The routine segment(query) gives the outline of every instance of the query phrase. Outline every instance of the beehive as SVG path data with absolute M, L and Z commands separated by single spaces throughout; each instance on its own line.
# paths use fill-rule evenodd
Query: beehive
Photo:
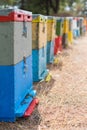
M 66 34 L 68 33 L 69 29 L 69 20 L 66 18 L 64 18 L 63 27 L 63 33 Z
M 62 43 L 63 47 L 66 48 L 67 47 L 69 43 L 68 38 L 69 26 L 69 21 L 65 16 L 63 23 L 63 30 Z
M 73 18 L 72 17 L 68 17 L 69 23 L 69 27 L 68 36 L 68 40 L 71 45 L 73 42 Z
M 33 65 L 32 64 L 33 68 L 33 80 L 34 82 L 37 81 L 44 79 L 45 77 L 48 73 L 47 67 L 46 64 L 46 53 L 47 37 L 47 17 L 39 14 L 33 14 L 32 30 L 32 57 L 33 57 L 32 61 Z
M 82 37 L 83 33 L 83 21 L 84 21 L 83 17 L 80 17 L 80 34 Z
M 62 36 L 63 30 L 63 18 L 61 17 L 57 17 L 56 20 L 56 35 L 58 36 Z
M 46 52 L 47 59 L 47 63 L 52 63 L 54 58 L 54 43 L 56 28 L 56 21 L 54 17 L 50 16 L 48 16 L 47 19 L 47 54 Z
M 33 98 L 31 97 L 35 97 L 36 93 L 33 89 L 32 84 L 32 50 L 31 27 L 32 13 L 30 12 L 25 11 L 17 9 L 3 9 L 5 10 L 0 10 L 0 30 L 3 30 L 1 31 L 0 32 L 0 83 L 1 81 L 0 88 L 0 99 L 1 97 L 0 104 L 0 121 L 15 121 L 16 117 L 22 117 L 32 101 L 33 101 Z M 28 96 L 31 95 L 33 96 Z
M 63 27 L 63 18 L 61 17 L 56 17 L 56 34 L 54 48 L 54 52 L 55 56 L 58 52 L 62 51 L 62 41 Z

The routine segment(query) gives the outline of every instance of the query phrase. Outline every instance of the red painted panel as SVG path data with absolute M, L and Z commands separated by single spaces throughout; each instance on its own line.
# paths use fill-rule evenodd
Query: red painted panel
M 11 12 L 6 16 L 0 16 L 0 22 L 4 22 L 17 21 L 32 21 L 32 16 L 27 13 L 29 12 L 25 13 L 27 12 L 22 10 L 21 12 L 21 10 L 15 11 L 15 10 Z
M 62 51 L 62 37 L 60 36 L 56 37 L 55 40 L 54 51 L 54 55 L 55 55 L 60 51 Z
M 38 105 L 39 101 L 36 97 L 31 103 L 24 114 L 24 117 L 27 117 L 31 115 L 36 105 Z

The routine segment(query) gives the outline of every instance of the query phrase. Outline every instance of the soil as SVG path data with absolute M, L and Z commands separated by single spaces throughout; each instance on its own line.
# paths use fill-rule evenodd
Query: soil
M 63 50 L 63 52 L 57 55 L 58 60 L 59 62 L 55 64 L 52 64 L 48 65 L 49 72 L 52 77 L 51 81 L 45 82 L 47 81 L 42 81 L 38 83 L 34 83 L 34 86 L 37 91 L 37 96 L 39 100 L 39 104 L 35 109 L 31 116 L 27 118 L 23 118 L 17 119 L 18 120 L 14 123 L 7 123 L 1 122 L 0 125 L 0 130 L 87 130 L 87 35 L 86 35 L 82 37 L 74 40 L 74 44 L 70 45 L 66 50 Z

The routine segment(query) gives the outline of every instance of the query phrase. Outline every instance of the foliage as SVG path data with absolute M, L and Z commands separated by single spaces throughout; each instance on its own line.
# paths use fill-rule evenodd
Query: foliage
M 5 5 L 9 4 L 7 5 L 13 5 L 11 6 L 17 5 L 19 8 L 29 10 L 33 12 L 33 13 L 37 13 L 50 15 L 51 13 L 51 15 L 53 14 L 55 15 L 59 13 L 57 12 L 62 12 L 62 11 L 64 12 L 66 6 L 69 6 L 72 12 L 76 10 L 73 9 L 76 9 L 78 13 L 78 11 L 82 9 L 81 1 L 85 1 L 83 0 L 0 0 L 0 4 L 3 5 L 3 4 Z M 77 3 L 76 6 L 73 6 L 73 3 Z

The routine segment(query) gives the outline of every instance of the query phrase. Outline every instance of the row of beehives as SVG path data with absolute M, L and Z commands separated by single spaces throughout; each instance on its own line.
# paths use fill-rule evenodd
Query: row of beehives
M 48 63 L 52 63 L 54 59 L 54 55 L 56 55 L 60 50 L 61 52 L 63 47 L 67 47 L 69 43 L 72 43 L 73 39 L 73 34 L 75 38 L 81 35 L 79 34 L 84 35 L 85 31 L 85 25 L 82 21 L 85 19 L 81 18 L 82 23 L 77 26 L 77 21 L 74 21 L 77 19 L 69 18 L 55 18 L 51 16 L 45 16 L 37 14 L 33 14 L 30 12 L 17 9 L 2 9 L 4 10 L 0 10 L 0 100 L 0 121 L 14 121 L 18 117 L 29 116 L 32 112 L 35 106 L 38 102 L 39 101 L 35 98 L 36 96 L 36 92 L 33 88 L 33 82 L 35 81 L 39 81 L 43 79 L 47 76 L 48 73 L 47 66 Z M 78 31 L 78 30 L 82 33 L 77 33 Z M 73 29 L 72 27 L 73 24 Z
M 62 49 L 67 47 L 68 45 L 73 43 L 73 38 L 76 38 L 85 34 L 86 32 L 86 19 L 85 19 L 81 17 L 76 18 L 70 17 L 59 17 L 45 16 L 37 14 L 33 14 L 32 27 L 32 46 L 33 66 L 33 81 L 38 81 L 42 79 L 47 75 L 47 71 L 46 66 L 48 63 L 52 63 L 54 59 L 54 55 L 55 55 L 60 51 L 62 51 Z

